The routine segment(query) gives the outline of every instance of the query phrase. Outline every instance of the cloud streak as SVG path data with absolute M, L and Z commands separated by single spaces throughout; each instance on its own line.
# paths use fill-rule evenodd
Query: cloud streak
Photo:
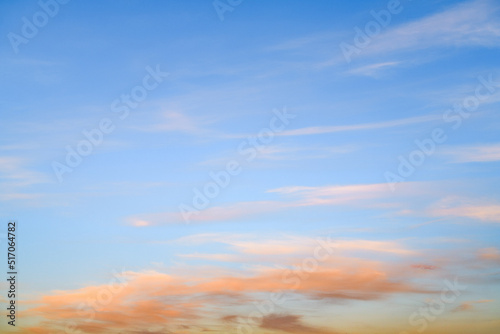
M 400 51 L 409 51 L 448 47 L 500 47 L 500 24 L 498 18 L 498 4 L 492 1 L 484 0 L 464 2 L 449 9 L 391 29 L 377 37 L 370 46 L 363 50 L 363 54 L 385 54 Z
M 485 222 L 496 223 L 500 223 L 500 204 L 495 202 L 487 201 L 480 201 L 476 199 L 463 198 L 452 196 L 439 201 L 434 207 L 429 209 L 430 215 L 445 217 L 459 217 L 477 220 Z
M 466 146 L 460 147 L 450 148 L 442 154 L 451 157 L 451 162 L 456 163 L 481 162 L 491 162 L 500 161 L 500 144 L 495 143 L 495 144 L 480 145 L 474 146 Z
M 349 125 L 327 126 L 321 126 L 301 128 L 302 129 L 287 130 L 277 134 L 280 136 L 293 136 L 314 135 L 331 133 L 351 131 L 373 130 L 378 129 L 390 128 L 426 122 L 436 121 L 441 119 L 441 116 L 437 115 L 423 115 L 425 116 L 420 116 L 402 119 L 380 122 Z

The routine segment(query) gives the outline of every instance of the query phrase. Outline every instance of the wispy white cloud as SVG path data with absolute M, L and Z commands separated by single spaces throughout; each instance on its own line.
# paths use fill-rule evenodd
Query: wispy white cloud
M 434 216 L 445 217 L 459 217 L 482 221 L 487 222 L 500 223 L 500 203 L 489 200 L 474 199 L 454 196 L 450 196 L 443 199 L 438 202 L 429 209 L 429 214 Z
M 276 161 L 281 160 L 297 160 L 310 159 L 323 158 L 338 154 L 344 154 L 352 152 L 356 149 L 354 146 L 321 147 L 304 147 L 294 146 L 296 147 L 281 145 L 270 145 L 262 148 L 259 152 L 258 158 L 265 160 L 272 160 Z
M 32 200 L 41 198 L 44 195 L 39 194 L 25 193 L 0 193 L 0 199 L 4 201 L 17 200 Z
M 0 159 L 0 200 L 5 201 L 31 201 L 39 199 L 43 197 L 43 195 L 33 191 L 31 187 L 35 185 L 49 182 L 50 180 L 46 175 L 33 169 L 32 163 L 29 159 L 13 156 L 2 156 Z
M 173 243 L 186 244 L 220 244 L 230 246 L 230 249 L 222 253 L 201 253 L 182 254 L 181 257 L 199 259 L 207 259 L 215 261 L 230 262 L 237 262 L 245 258 L 249 261 L 249 256 L 256 262 L 270 260 L 276 260 L 279 262 L 280 256 L 307 256 L 316 246 L 321 245 L 330 247 L 338 259 L 347 254 L 354 252 L 364 251 L 369 253 L 386 253 L 402 256 L 418 254 L 418 251 L 407 249 L 400 241 L 392 240 L 368 240 L 339 238 L 334 240 L 329 237 L 321 238 L 314 238 L 306 236 L 286 235 L 268 237 L 260 235 L 246 235 L 231 233 L 215 233 L 211 234 L 204 234 L 192 235 L 173 241 Z
M 38 144 L 33 142 L 31 143 L 21 143 L 9 144 L 1 145 L 0 148 L 1 151 L 7 151 L 26 150 L 32 150 L 36 149 L 40 147 L 40 144 Z
M 28 163 L 28 159 L 24 158 L 9 156 L 0 157 L 0 180 L 3 180 L 3 184 L 12 186 L 19 187 L 27 186 L 35 184 L 48 182 L 49 178 L 44 174 L 27 167 Z
M 268 48 L 268 50 L 275 51 L 285 51 L 300 50 L 309 49 L 313 46 L 324 43 L 328 43 L 328 47 L 332 43 L 339 37 L 339 33 L 329 32 L 321 32 L 314 34 L 295 38 L 275 45 Z
M 292 195 L 301 199 L 297 204 L 306 206 L 309 205 L 342 204 L 346 204 L 374 198 L 378 198 L 386 196 L 390 193 L 386 184 L 365 184 L 361 185 L 330 186 L 314 187 L 298 186 L 286 187 L 269 190 L 269 192 L 278 193 L 284 195 Z
M 346 185 L 324 186 L 292 186 L 268 190 L 269 193 L 275 193 L 279 195 L 279 199 L 263 201 L 245 201 L 211 207 L 193 212 L 189 220 L 194 223 L 199 223 L 223 221 L 235 221 L 262 214 L 302 207 L 313 206 L 341 206 L 371 208 L 388 209 L 402 208 L 400 203 L 395 200 L 393 195 L 386 183 L 376 184 Z M 140 227 L 156 225 L 184 223 L 182 212 L 169 211 L 169 212 L 137 215 L 127 218 L 127 222 L 134 226 Z M 402 197 L 421 195 L 423 191 L 428 194 L 428 190 L 423 190 L 420 183 L 402 183 L 397 196 Z
M 436 50 L 446 48 L 469 47 L 500 47 L 500 23 L 499 6 L 497 2 L 489 0 L 476 0 L 464 2 L 441 11 L 400 25 L 390 25 L 386 30 L 370 39 L 370 43 L 356 56 L 359 61 L 366 61 L 372 58 L 376 58 L 376 64 L 369 63 L 348 71 L 349 74 L 373 76 L 379 75 L 382 71 L 397 66 L 409 66 L 419 64 L 447 54 L 443 53 L 425 54 L 420 53 L 416 57 L 416 51 L 432 49 Z M 340 53 L 318 63 L 314 67 L 321 69 L 345 64 L 345 57 Z M 394 55 L 398 55 L 398 61 L 393 60 Z
M 444 47 L 462 47 L 471 46 L 494 47 L 500 46 L 500 21 L 498 15 L 498 3 L 486 0 L 478 0 L 462 3 L 449 9 L 391 29 L 375 38 L 370 46 L 363 50 L 363 54 L 378 53 L 388 53 L 398 51 L 405 51 Z
M 496 143 L 497 144 L 491 144 L 471 146 L 465 146 L 455 147 L 449 148 L 442 153 L 448 156 L 451 158 L 451 162 L 456 163 L 479 162 L 487 162 L 500 161 L 500 144 Z
M 147 125 L 139 125 L 133 126 L 134 129 L 149 132 L 177 132 L 191 134 L 191 135 L 208 134 L 213 133 L 206 126 L 214 121 L 204 117 L 193 117 L 189 116 L 185 113 L 177 111 L 173 111 L 168 111 L 160 112 L 158 119 L 156 119 Z
M 389 62 L 386 62 L 378 63 L 367 65 L 353 69 L 350 70 L 346 73 L 357 75 L 362 75 L 366 76 L 377 77 L 381 71 L 385 70 L 389 68 L 393 68 L 398 66 L 402 63 L 399 61 L 393 61 Z
M 283 210 L 296 207 L 306 206 L 329 205 L 361 205 L 362 201 L 367 206 L 376 206 L 376 204 L 366 202 L 372 199 L 390 195 L 390 191 L 386 184 L 377 184 L 373 185 L 338 186 L 326 187 L 289 187 L 270 190 L 281 195 L 294 195 L 287 200 L 253 201 L 241 202 L 225 205 L 211 207 L 194 212 L 190 217 L 190 221 L 194 223 L 198 223 L 220 221 L 234 221 L 260 214 Z M 128 223 L 137 227 L 156 225 L 181 223 L 185 220 L 180 212 L 166 212 L 160 213 L 139 215 L 127 218 Z
M 239 220 L 245 217 L 250 217 L 254 215 L 280 210 L 290 205 L 288 203 L 276 201 L 251 201 L 247 202 L 241 202 L 220 206 L 216 206 L 194 212 L 190 219 L 191 223 L 202 223 L 206 222 Z M 183 214 L 179 211 L 170 211 L 170 212 L 146 214 L 133 216 L 126 219 L 129 224 L 133 226 L 140 227 L 159 225 L 184 223 Z
M 355 145 L 323 146 L 293 146 L 279 144 L 281 145 L 270 145 L 259 148 L 254 162 L 252 162 L 252 168 L 259 167 L 269 167 L 269 162 L 292 161 L 329 158 L 329 157 L 342 155 L 350 153 L 360 149 L 360 148 Z M 200 165 L 224 168 L 228 161 L 234 158 L 234 153 L 232 157 L 229 153 L 224 157 L 216 158 L 203 161 L 199 163 Z M 267 163 L 260 163 L 261 161 Z
M 395 120 L 380 122 L 349 125 L 323 126 L 309 127 L 298 129 L 284 131 L 276 134 L 280 136 L 289 136 L 312 135 L 329 133 L 349 131 L 371 130 L 378 129 L 396 127 L 419 123 L 435 121 L 442 119 L 442 115 L 423 115 L 425 116 L 420 116 Z
M 466 218 L 486 222 L 500 222 L 500 204 L 494 200 L 482 199 L 472 199 L 465 197 L 450 196 L 455 190 L 453 183 L 441 182 L 405 182 L 400 184 L 397 194 L 393 193 L 386 183 L 368 184 L 316 186 L 290 186 L 267 190 L 267 192 L 277 194 L 277 198 L 264 201 L 244 201 L 220 205 L 194 211 L 190 215 L 189 219 L 191 223 L 232 222 L 242 221 L 252 217 L 277 212 L 296 210 L 307 207 L 326 206 L 331 208 L 370 209 L 379 210 L 392 217 L 403 217 L 408 216 L 433 218 L 435 219 L 410 227 L 413 228 L 445 220 L 449 223 L 457 223 L 457 217 Z M 168 211 L 170 212 L 140 214 L 125 218 L 129 224 L 139 227 L 170 224 L 181 224 L 185 222 L 183 215 L 180 211 Z

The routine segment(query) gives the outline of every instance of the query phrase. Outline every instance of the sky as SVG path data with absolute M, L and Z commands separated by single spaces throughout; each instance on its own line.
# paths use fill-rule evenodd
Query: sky
M 143 334 L 147 333 L 328 334 L 498 333 L 500 329 L 500 113 L 500 2 L 493 0 L 286 1 L 282 0 L 110 1 L 42 0 L 38 1 L 0 1 L 0 75 L 0 242 L 2 258 L 8 255 L 7 222 L 16 221 L 17 273 L 15 327 L 8 323 L 9 281 L 0 282 L 3 315 L 1 333 L 78 333 Z

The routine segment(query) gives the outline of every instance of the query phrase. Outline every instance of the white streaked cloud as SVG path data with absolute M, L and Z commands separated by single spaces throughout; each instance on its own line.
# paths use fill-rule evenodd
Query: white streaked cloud
M 485 200 L 454 196 L 449 196 L 436 203 L 433 207 L 429 209 L 429 214 L 438 217 L 457 217 L 471 219 L 485 222 L 500 223 L 500 203 L 491 200 L 483 199 Z
M 317 245 L 328 244 L 338 255 L 340 252 L 363 251 L 404 255 L 413 255 L 418 253 L 414 250 L 410 250 L 403 246 L 400 241 L 392 240 L 372 240 L 346 239 L 314 238 L 305 236 L 289 235 L 284 235 L 277 237 L 266 237 L 259 235 L 248 235 L 221 233 L 215 233 L 211 234 L 201 234 L 184 237 L 174 241 L 174 243 L 194 243 L 198 245 L 203 244 L 217 243 L 231 246 L 231 254 L 225 253 L 221 253 L 205 254 L 196 253 L 179 255 L 183 257 L 208 259 L 220 261 L 232 261 L 240 259 L 236 254 L 263 256 L 296 255 L 306 254 Z
M 438 209 L 433 211 L 436 215 L 462 217 L 479 220 L 483 221 L 490 222 L 500 223 L 500 204 L 493 204 L 489 205 L 476 205 L 460 206 Z
M 191 134 L 191 135 L 208 134 L 213 133 L 205 127 L 214 121 L 204 117 L 192 117 L 182 112 L 171 110 L 168 111 L 164 111 L 160 113 L 158 118 L 145 125 L 138 125 L 131 127 L 134 129 L 149 132 L 177 132 Z
M 220 206 L 216 206 L 197 211 L 190 217 L 190 221 L 194 223 L 200 223 L 220 221 L 226 221 L 237 220 L 242 218 L 273 211 L 280 210 L 290 205 L 284 202 L 274 201 L 250 201 L 246 202 L 241 202 Z M 133 226 L 140 227 L 170 224 L 180 224 L 185 222 L 181 211 L 170 211 L 171 212 L 145 214 L 132 216 L 126 219 L 129 224 Z
M 470 47 L 484 47 L 491 48 L 500 46 L 500 13 L 498 2 L 491 0 L 477 0 L 464 2 L 446 9 L 400 25 L 391 24 L 379 34 L 370 39 L 370 43 L 361 49 L 359 54 L 354 57 L 359 61 L 363 60 L 365 64 L 346 73 L 357 75 L 377 76 L 384 70 L 397 66 L 413 66 L 449 54 L 439 53 L 418 53 L 416 52 L 432 49 L 436 50 L 445 48 Z M 340 53 L 332 56 L 327 60 L 317 63 L 314 67 L 318 69 L 337 66 L 345 64 L 345 57 Z M 341 42 L 347 42 L 354 46 L 353 40 L 345 39 Z M 404 11 L 410 11 L 411 4 L 407 4 Z M 377 58 L 376 63 L 369 63 L 370 58 Z M 352 29 L 348 34 L 353 38 Z M 393 59 L 397 53 L 398 61 Z M 358 27 L 363 30 L 364 24 Z M 370 15 L 369 20 L 374 20 Z M 298 41 L 295 45 L 301 45 Z M 302 40 L 307 41 L 304 37 Z
M 357 75 L 362 75 L 366 76 L 377 77 L 379 73 L 389 68 L 393 68 L 398 66 L 402 63 L 399 61 L 389 61 L 391 62 L 386 62 L 371 64 L 352 69 L 347 72 L 347 73 Z
M 466 218 L 482 222 L 500 222 L 500 204 L 492 198 L 472 199 L 464 196 L 460 197 L 454 195 L 453 185 L 445 182 L 406 182 L 400 184 L 397 194 L 392 193 L 386 183 L 370 184 L 315 186 L 289 186 L 266 191 L 277 194 L 277 198 L 264 201 L 243 201 L 223 204 L 189 212 L 189 221 L 193 223 L 228 222 L 234 223 L 265 214 L 295 210 L 303 208 L 324 206 L 332 208 L 349 209 L 364 209 L 379 210 L 389 217 L 426 217 L 435 219 L 412 227 L 417 227 L 438 221 L 445 220 L 450 223 L 462 222 L 459 218 Z M 160 213 L 147 213 L 131 216 L 125 219 L 130 225 L 138 227 L 173 224 L 182 224 L 187 211 L 183 213 L 179 210 Z
M 500 47 L 500 22 L 498 18 L 498 12 L 499 6 L 497 2 L 485 0 L 477 0 L 465 2 L 449 9 L 391 29 L 375 38 L 372 44 L 363 50 L 362 54 L 379 53 L 387 53 L 401 51 L 421 50 L 430 48 L 479 46 L 484 47 Z
M 441 115 L 423 115 L 425 116 L 420 116 L 401 119 L 388 121 L 370 123 L 366 123 L 350 125 L 319 126 L 313 127 L 309 127 L 291 130 L 287 130 L 277 134 L 280 136 L 289 136 L 312 135 L 329 133 L 351 131 L 371 130 L 396 127 L 420 123 L 434 121 L 443 119 Z
M 451 162 L 456 163 L 479 162 L 489 162 L 500 161 L 500 144 L 496 143 L 497 144 L 491 144 L 471 146 L 462 146 L 449 148 L 445 150 L 443 154 L 451 158 Z
M 420 196 L 429 193 L 428 185 L 424 183 L 413 183 L 401 183 L 398 192 L 398 198 L 394 198 L 394 195 L 386 183 L 351 185 L 319 186 L 315 187 L 301 186 L 294 186 L 268 190 L 269 193 L 275 193 L 279 195 L 278 199 L 263 201 L 244 201 L 201 209 L 190 214 L 189 220 L 194 223 L 200 223 L 230 221 L 236 221 L 262 214 L 310 206 L 343 206 L 360 208 L 395 209 L 404 209 L 399 199 Z M 184 222 L 183 214 L 179 211 L 171 211 L 162 213 L 152 213 L 132 216 L 126 219 L 129 224 L 138 227 L 169 224 L 179 224 Z
M 346 204 L 363 200 L 378 198 L 386 196 L 389 194 L 389 190 L 386 184 L 364 184 L 362 185 L 328 186 L 316 187 L 294 186 L 269 190 L 269 192 L 278 193 L 284 195 L 292 195 L 302 199 L 296 204 L 306 206 L 311 205 L 340 204 Z
M 39 184 L 50 182 L 50 179 L 44 174 L 33 169 L 30 159 L 13 156 L 4 156 L 0 158 L 0 201 L 23 201 L 40 203 L 41 199 L 45 197 L 45 194 L 33 192 L 32 187 Z
M 314 34 L 295 38 L 278 44 L 267 48 L 268 50 L 275 51 L 280 51 L 301 50 L 308 49 L 319 44 L 323 44 L 327 43 L 328 47 L 332 43 L 339 37 L 339 33 L 329 32 L 321 32 Z
M 49 178 L 42 173 L 33 170 L 28 167 L 28 159 L 24 158 L 9 156 L 0 157 L 0 180 L 3 180 L 3 184 L 18 187 L 29 186 L 35 184 L 48 182 Z
M 280 144 L 278 145 L 269 145 L 259 148 L 258 153 L 255 160 L 269 162 L 294 161 L 314 159 L 320 159 L 352 153 L 361 149 L 359 146 L 355 145 L 323 146 L 293 146 Z M 228 152 L 225 157 L 214 158 L 200 162 L 199 165 L 204 166 L 208 166 L 224 168 L 228 161 L 235 158 Z M 269 167 L 270 163 L 261 164 L 253 163 L 251 167 Z

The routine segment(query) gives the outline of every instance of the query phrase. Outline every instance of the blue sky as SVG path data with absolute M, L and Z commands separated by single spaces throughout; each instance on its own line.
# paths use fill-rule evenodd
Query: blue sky
M 498 169 L 500 160 L 499 121 L 500 84 L 499 59 L 500 34 L 499 3 L 495 1 L 247 1 L 221 2 L 232 8 L 219 16 L 211 1 L 71 1 L 57 4 L 58 10 L 31 38 L 23 37 L 24 25 L 43 9 L 36 1 L 0 2 L 2 39 L 1 49 L 0 200 L 2 222 L 17 219 L 23 306 L 29 317 L 23 330 L 42 333 L 60 330 L 70 318 L 78 323 L 84 333 L 91 333 L 86 320 L 61 312 L 60 317 L 45 315 L 43 307 L 72 308 L 52 298 L 59 293 L 74 303 L 80 290 L 104 285 L 115 271 L 126 271 L 137 290 L 145 282 L 162 285 L 167 275 L 180 279 L 179 287 L 194 284 L 200 272 L 213 280 L 183 299 L 195 301 L 199 293 L 212 295 L 223 277 L 248 277 L 304 259 L 315 238 L 330 236 L 346 253 L 316 273 L 326 282 L 353 270 L 347 263 L 357 264 L 359 270 L 375 270 L 392 284 L 368 293 L 362 288 L 334 297 L 311 297 L 306 291 L 279 313 L 265 314 L 254 330 L 316 333 L 388 331 L 384 310 L 399 310 L 390 331 L 415 330 L 406 319 L 446 280 L 461 276 L 470 288 L 426 331 L 440 334 L 445 326 L 460 326 L 456 315 L 472 318 L 468 332 L 494 333 L 500 327 L 498 282 L 500 202 Z M 225 302 L 208 300 L 199 314 L 189 309 L 191 328 L 183 328 L 173 314 L 150 329 L 192 333 L 206 329 L 225 332 L 242 322 L 246 300 L 258 301 L 271 287 L 238 292 L 242 308 L 229 315 Z M 86 138 L 83 132 L 99 129 L 104 119 L 113 126 L 78 164 L 58 177 L 53 164 L 66 165 L 67 147 L 75 150 Z M 202 208 L 196 208 L 192 199 L 212 182 L 210 173 L 224 173 L 230 160 L 242 169 Z M 366 26 L 377 26 L 373 13 L 387 12 L 391 22 L 370 34 Z M 123 120 L 115 106 L 125 107 L 124 99 L 146 91 L 143 101 L 130 104 Z M 337 325 L 328 321 L 330 307 L 347 319 Z M 178 208 L 189 205 L 196 213 L 187 222 Z M 106 317 L 108 333 L 126 330 Z M 125 314 L 131 310 L 118 301 L 111 304 L 114 311 Z M 342 49 L 346 44 L 360 51 L 346 57 Z M 128 323 L 127 329 L 146 330 L 142 323 Z M 297 311 L 300 307 L 322 309 L 318 314 Z M 359 324 L 355 315 L 376 312 Z M 240 148 L 250 149 L 256 139 L 255 158 Z M 402 158 L 410 171 L 404 175 L 399 172 Z M 266 143 L 257 136 L 264 131 L 272 135 Z M 273 121 L 278 113 L 291 115 L 285 120 Z M 416 142 L 431 144 L 427 154 Z M 19 44 L 13 41 L 14 35 L 28 42 Z M 272 130 L 272 124 L 283 124 L 279 131 Z M 153 72 L 165 74 L 155 82 Z M 144 82 L 158 84 L 147 90 Z

